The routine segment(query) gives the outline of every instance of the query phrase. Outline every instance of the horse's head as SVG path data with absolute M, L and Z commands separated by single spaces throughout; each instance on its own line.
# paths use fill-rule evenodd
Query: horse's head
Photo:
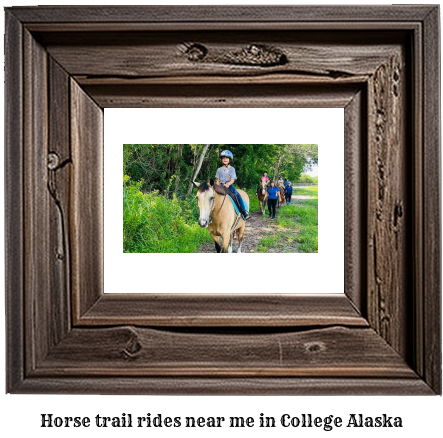
M 201 227 L 204 228 L 208 227 L 212 210 L 214 209 L 215 199 L 215 193 L 213 188 L 210 183 L 206 182 L 202 183 L 193 182 L 198 187 L 198 191 L 196 196 L 200 213 L 198 222 Z
M 267 181 L 263 180 L 262 179 L 261 184 L 262 195 L 265 195 L 266 193 L 267 185 Z

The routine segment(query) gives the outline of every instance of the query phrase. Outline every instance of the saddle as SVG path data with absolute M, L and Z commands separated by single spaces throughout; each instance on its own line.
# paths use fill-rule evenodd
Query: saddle
M 216 193 L 217 193 L 224 196 L 225 195 L 230 195 L 231 197 L 235 194 L 231 192 L 230 193 L 229 189 L 221 185 L 215 184 L 214 183 L 213 187 Z
M 229 189 L 221 185 L 214 184 L 214 186 L 213 187 L 215 192 L 223 196 L 228 195 L 232 200 L 240 211 L 242 211 L 239 201 L 234 193 L 230 192 Z

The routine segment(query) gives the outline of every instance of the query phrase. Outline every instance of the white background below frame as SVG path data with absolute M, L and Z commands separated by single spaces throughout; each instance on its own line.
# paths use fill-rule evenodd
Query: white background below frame
M 110 109 L 105 110 L 104 197 L 104 225 L 105 241 L 104 245 L 105 293 L 344 293 L 344 110 L 340 108 L 180 108 Z M 122 160 L 123 144 L 193 144 L 210 142 L 216 144 L 319 144 L 319 252 L 315 254 L 233 254 L 229 255 L 207 254 L 123 254 Z M 214 259 L 218 257 L 225 257 L 224 261 Z

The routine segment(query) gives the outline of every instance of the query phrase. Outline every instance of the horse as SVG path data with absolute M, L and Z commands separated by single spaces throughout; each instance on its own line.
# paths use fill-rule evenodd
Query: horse
M 265 215 L 265 211 L 267 198 L 268 197 L 267 190 L 267 183 L 264 179 L 263 181 L 262 179 L 261 184 L 257 190 L 257 194 L 259 202 L 260 207 L 263 215 Z
M 284 188 L 280 186 L 279 188 L 280 192 L 280 196 L 281 202 L 279 200 L 277 203 L 277 208 L 279 208 L 284 205 L 285 205 L 286 202 L 284 192 Z
M 232 243 L 236 233 L 239 246 L 237 253 L 241 253 L 241 249 L 244 236 L 246 222 L 241 217 L 237 222 L 237 214 L 231 201 L 228 198 L 227 191 L 223 186 L 217 185 L 213 185 L 209 182 L 198 183 L 194 181 L 194 185 L 199 188 L 196 197 L 198 202 L 199 212 L 199 218 L 198 222 L 201 228 L 208 228 L 211 237 L 214 242 L 217 253 L 221 253 L 232 252 Z M 249 205 L 249 199 L 247 194 L 241 190 L 237 190 L 240 194 L 245 202 Z M 220 237 L 222 239 L 221 246 L 219 241 Z

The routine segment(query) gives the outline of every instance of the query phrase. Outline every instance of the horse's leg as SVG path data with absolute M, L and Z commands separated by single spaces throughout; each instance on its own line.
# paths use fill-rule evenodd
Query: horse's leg
M 231 233 L 229 238 L 228 253 L 232 253 L 233 251 L 233 233 Z
M 242 249 L 242 244 L 244 236 L 245 227 L 245 223 L 243 223 L 243 225 L 238 228 L 237 231 L 237 238 L 239 242 L 239 247 L 237 251 L 237 253 L 242 253 L 241 247 Z
M 213 239 L 215 246 L 217 254 L 218 253 L 222 252 L 221 251 L 221 247 L 219 243 L 219 236 L 213 236 L 211 233 L 211 238 Z
M 226 230 L 222 236 L 222 252 L 225 253 L 229 252 L 230 244 L 230 240 L 231 234 L 229 230 L 230 229 Z M 232 252 L 232 247 L 231 250 Z

